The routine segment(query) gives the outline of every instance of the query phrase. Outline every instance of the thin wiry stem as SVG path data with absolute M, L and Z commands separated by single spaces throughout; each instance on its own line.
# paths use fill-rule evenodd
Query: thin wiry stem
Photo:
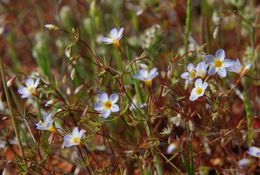
M 18 141 L 19 148 L 23 158 L 25 157 L 23 148 L 20 136 L 19 134 L 17 122 L 15 117 L 11 102 L 11 100 L 8 89 L 7 88 L 6 80 L 4 72 L 3 58 L 1 56 L 0 59 L 0 69 L 2 81 L 4 89 L 4 93 L 5 93 L 8 105 L 9 110 L 10 112 L 11 118 L 15 133 L 16 137 Z

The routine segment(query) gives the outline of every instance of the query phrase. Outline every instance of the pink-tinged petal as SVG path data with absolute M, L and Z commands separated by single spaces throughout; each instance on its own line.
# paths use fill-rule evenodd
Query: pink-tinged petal
M 120 110 L 118 105 L 117 104 L 113 104 L 111 111 L 114 112 L 118 112 Z
M 189 72 L 193 71 L 194 67 L 195 66 L 191 63 L 189 63 L 187 67 L 187 69 Z
M 225 68 L 218 70 L 217 72 L 220 77 L 223 78 L 227 76 L 227 72 Z
M 210 75 L 214 75 L 217 71 L 215 67 L 214 66 L 210 66 L 208 73 Z
M 196 80 L 195 83 L 195 87 L 201 86 L 202 84 L 202 78 L 201 80 L 200 78 Z
M 217 49 L 215 56 L 221 60 L 224 60 L 225 58 L 225 51 L 223 49 L 219 49 L 218 51 Z
M 27 87 L 29 86 L 33 86 L 34 84 L 34 80 L 32 78 L 28 78 L 25 83 Z
M 206 55 L 205 58 L 206 63 L 208 64 L 213 62 L 215 57 L 212 55 Z
M 202 85 L 202 87 L 204 90 L 208 87 L 208 83 L 206 82 L 205 81 Z
M 185 79 L 189 78 L 189 73 L 187 72 L 185 72 L 181 74 L 181 78 Z
M 113 102 L 111 103 L 116 103 L 117 102 L 119 98 L 118 94 L 114 93 L 109 97 L 110 102 L 111 101 Z
M 40 80 L 40 78 L 37 78 L 33 86 L 36 88 L 38 87 Z
M 103 110 L 101 115 L 102 115 L 103 118 L 105 118 L 109 117 L 111 112 L 109 111 L 111 110 Z
M 96 104 L 95 102 L 94 109 L 97 111 L 102 111 L 104 109 L 104 105 L 103 102 L 97 102 Z
M 103 102 L 108 100 L 108 96 L 107 93 L 103 92 L 104 93 L 101 93 L 98 95 L 99 101 Z
M 110 38 L 105 37 L 101 37 L 101 41 L 105 43 L 106 44 L 112 44 L 113 42 L 114 41 Z
M 117 39 L 120 40 L 122 38 L 123 34 L 124 28 L 120 28 L 119 32 L 118 30 L 118 35 Z
M 118 34 L 118 32 L 116 28 L 113 28 L 110 32 L 111 39 L 112 38 L 116 38 Z
M 23 98 L 27 98 L 31 96 L 31 94 L 24 94 L 20 97 Z
M 76 126 L 73 130 L 72 135 L 74 136 L 78 136 L 79 134 L 78 126 L 77 128 Z

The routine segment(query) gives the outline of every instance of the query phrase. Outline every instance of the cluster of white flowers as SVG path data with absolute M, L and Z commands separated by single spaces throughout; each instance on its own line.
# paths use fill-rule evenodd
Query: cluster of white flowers
M 181 74 L 181 78 L 185 79 L 185 84 L 187 84 L 191 83 L 194 79 L 198 78 L 200 78 L 195 81 L 195 87 L 191 90 L 190 100 L 193 101 L 197 100 L 199 97 L 203 96 L 205 91 L 208 86 L 208 83 L 202 81 L 208 73 L 209 77 L 215 74 L 218 74 L 220 78 L 223 78 L 227 76 L 227 71 L 234 72 L 239 74 L 243 74 L 244 71 L 250 69 L 251 65 L 252 64 L 249 64 L 244 67 L 243 67 L 240 62 L 238 58 L 235 61 L 228 59 L 225 58 L 225 51 L 222 49 L 220 49 L 216 51 L 215 55 L 206 55 L 205 58 L 205 62 L 202 62 L 198 63 L 196 67 L 191 63 L 187 65 L 187 72 L 185 72 Z

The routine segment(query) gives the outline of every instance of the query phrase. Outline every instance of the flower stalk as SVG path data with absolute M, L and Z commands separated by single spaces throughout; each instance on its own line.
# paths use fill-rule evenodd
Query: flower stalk
M 19 134 L 17 122 L 15 117 L 11 102 L 11 100 L 7 87 L 6 79 L 5 77 L 4 70 L 3 59 L 4 58 L 0 57 L 0 71 L 2 80 L 3 88 L 4 86 L 4 91 L 7 101 L 8 106 L 10 113 L 13 127 L 14 127 L 15 134 L 18 141 L 19 148 L 22 156 L 24 159 L 24 152 L 20 136 Z

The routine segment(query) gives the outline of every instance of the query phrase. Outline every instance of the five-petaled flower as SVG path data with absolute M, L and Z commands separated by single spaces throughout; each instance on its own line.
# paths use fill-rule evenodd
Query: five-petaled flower
M 248 154 L 254 157 L 260 158 L 260 148 L 259 148 L 255 146 L 251 146 L 247 152 Z
M 110 32 L 109 36 L 107 37 L 101 37 L 101 41 L 105 43 L 106 44 L 114 44 L 115 47 L 118 48 L 120 47 L 120 39 L 122 38 L 123 34 L 124 28 L 120 28 L 118 31 L 117 28 L 113 28 Z
M 194 101 L 200 97 L 203 96 L 206 89 L 208 85 L 208 83 L 206 82 L 202 82 L 202 79 L 197 79 L 195 82 L 195 87 L 192 89 L 191 94 L 189 99 L 192 101 Z
M 70 134 L 68 134 L 64 136 L 64 140 L 63 147 L 69 147 L 77 145 L 80 145 L 82 137 L 84 136 L 86 131 L 82 129 L 79 131 L 78 127 L 76 127 L 72 130 L 74 131 Z
M 216 73 L 221 77 L 226 77 L 227 73 L 226 67 L 227 68 L 233 65 L 233 64 L 230 60 L 226 59 L 225 58 L 225 51 L 222 49 L 220 49 L 216 51 L 215 56 L 211 55 L 207 55 L 205 56 L 206 60 L 206 63 L 209 64 L 209 72 L 208 70 L 209 75 L 212 75 Z
M 53 124 L 54 120 L 52 118 L 52 114 L 50 113 L 46 115 L 44 115 L 43 120 L 44 121 L 38 121 L 40 122 L 36 123 L 36 129 L 41 130 L 47 130 L 51 132 L 56 132 L 56 130 Z
M 134 75 L 134 78 L 138 79 L 145 82 L 145 83 L 149 88 L 152 84 L 152 80 L 157 76 L 158 76 L 158 73 L 157 68 L 153 68 L 149 71 L 146 69 L 142 69 L 137 73 L 139 74 Z
M 106 92 L 105 94 L 104 92 L 98 95 L 98 101 L 95 103 L 94 108 L 96 111 L 100 112 L 103 117 L 106 118 L 110 116 L 111 112 L 118 112 L 120 110 L 118 105 L 116 104 L 119 98 L 118 94 L 113 93 L 109 98 Z
M 36 88 L 38 87 L 40 79 L 38 77 L 35 82 L 32 78 L 28 78 L 25 83 L 26 85 L 26 87 L 23 86 L 18 89 L 18 93 L 22 95 L 21 98 L 27 98 L 31 96 L 32 95 L 36 95 Z
M 192 63 L 190 63 L 188 64 L 187 69 L 188 71 L 181 74 L 181 78 L 186 79 L 185 84 L 191 83 L 193 79 L 197 78 L 195 77 L 205 78 L 205 76 L 207 72 L 208 64 L 205 63 L 205 62 L 201 62 L 197 64 L 196 69 Z

